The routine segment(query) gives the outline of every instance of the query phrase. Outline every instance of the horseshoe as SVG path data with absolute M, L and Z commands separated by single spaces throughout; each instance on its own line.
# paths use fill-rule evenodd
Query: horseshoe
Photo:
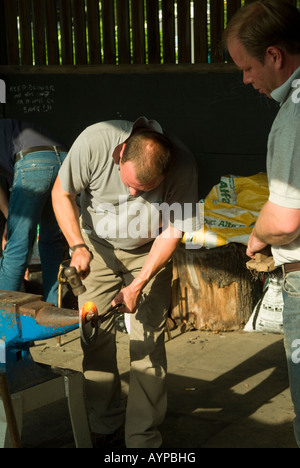
M 80 308 L 79 314 L 79 325 L 82 341 L 88 346 L 92 345 L 95 341 L 98 333 L 99 326 L 99 322 L 102 323 L 112 317 L 116 313 L 123 313 L 122 309 L 125 305 L 120 303 L 115 306 L 110 307 L 104 314 L 100 315 L 99 316 L 97 308 L 93 302 L 89 301 Z

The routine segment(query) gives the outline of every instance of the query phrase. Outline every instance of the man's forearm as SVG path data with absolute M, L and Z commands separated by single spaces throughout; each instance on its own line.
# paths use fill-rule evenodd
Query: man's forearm
M 70 247 L 84 242 L 82 236 L 80 228 L 79 219 L 79 213 L 78 208 L 76 202 L 76 197 L 63 191 L 60 180 L 61 179 L 57 178 L 52 191 L 52 199 L 54 212 L 58 223 Z
M 143 289 L 148 283 L 167 263 L 171 258 L 181 240 L 181 233 L 170 228 L 169 230 L 164 231 L 164 233 L 157 237 L 153 244 L 146 261 L 139 275 L 134 279 L 130 285 L 122 289 L 115 298 L 112 304 L 115 305 L 119 303 L 122 303 L 126 305 L 125 312 L 134 313 L 138 306 Z
M 300 234 L 300 210 L 287 208 L 276 205 L 268 201 L 264 206 L 258 218 L 255 226 L 250 236 L 248 244 L 247 253 L 248 256 L 253 257 L 255 253 L 260 251 L 268 245 L 286 245 L 294 241 Z
M 0 210 L 3 214 L 6 219 L 8 218 L 8 211 L 9 203 L 8 198 L 1 185 L 0 186 Z
M 81 232 L 79 220 L 79 211 L 76 202 L 76 196 L 69 194 L 62 189 L 61 181 L 58 176 L 52 191 L 52 198 L 54 211 L 59 225 L 70 247 L 80 244 L 84 244 L 84 241 Z M 83 279 L 90 273 L 90 263 L 93 257 L 90 251 L 84 247 L 80 248 L 76 249 L 72 256 L 70 266 L 74 266 L 81 275 Z
M 267 244 L 272 245 L 286 245 L 295 240 L 300 235 L 300 210 L 285 208 L 275 205 L 269 201 L 263 208 L 259 216 L 256 224 L 254 230 L 256 237 Z
M 159 235 L 154 242 L 144 266 L 141 271 L 137 278 L 132 282 L 131 286 L 136 288 L 142 290 L 146 285 L 167 263 L 171 258 L 181 241 L 181 233 L 177 231 L 172 228 L 170 228 L 163 232 L 165 233 Z

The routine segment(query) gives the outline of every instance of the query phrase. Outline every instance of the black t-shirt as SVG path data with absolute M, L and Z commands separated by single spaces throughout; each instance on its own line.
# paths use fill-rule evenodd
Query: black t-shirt
M 54 136 L 48 131 L 32 123 L 27 122 L 14 119 L 0 119 L 0 174 L 6 178 L 10 187 L 13 179 L 15 158 L 17 153 L 28 148 L 39 146 L 66 146 L 58 138 Z

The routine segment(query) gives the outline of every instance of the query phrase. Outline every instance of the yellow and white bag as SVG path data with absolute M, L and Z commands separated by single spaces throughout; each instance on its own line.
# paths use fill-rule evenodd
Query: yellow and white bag
M 199 231 L 191 233 L 184 233 L 183 242 L 186 246 L 191 248 L 200 247 L 212 248 L 222 246 L 232 242 L 242 243 L 247 245 L 248 240 L 258 216 L 263 206 L 267 202 L 269 195 L 269 191 L 266 173 L 260 173 L 255 175 L 247 177 L 233 176 L 223 176 L 218 185 L 214 186 L 204 201 L 200 202 L 199 210 L 203 218 L 202 223 L 202 227 Z

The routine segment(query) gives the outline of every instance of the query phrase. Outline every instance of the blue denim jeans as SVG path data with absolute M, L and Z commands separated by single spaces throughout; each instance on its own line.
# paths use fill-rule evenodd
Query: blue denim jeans
M 63 255 L 62 236 L 53 211 L 51 197 L 51 191 L 59 170 L 67 154 L 53 151 L 43 151 L 29 154 L 15 164 L 14 180 L 11 191 L 9 206 L 9 213 L 7 221 L 7 242 L 0 263 L 0 289 L 14 291 L 19 291 L 22 285 L 31 249 L 37 233 L 37 225 L 40 225 L 39 239 L 38 243 L 42 269 L 44 300 L 57 305 L 58 286 L 57 275 Z
M 283 322 L 285 341 L 285 347 L 287 359 L 290 383 L 291 395 L 295 410 L 294 431 L 297 444 L 300 448 L 300 271 L 284 274 L 283 293 L 284 306 L 283 317 Z

